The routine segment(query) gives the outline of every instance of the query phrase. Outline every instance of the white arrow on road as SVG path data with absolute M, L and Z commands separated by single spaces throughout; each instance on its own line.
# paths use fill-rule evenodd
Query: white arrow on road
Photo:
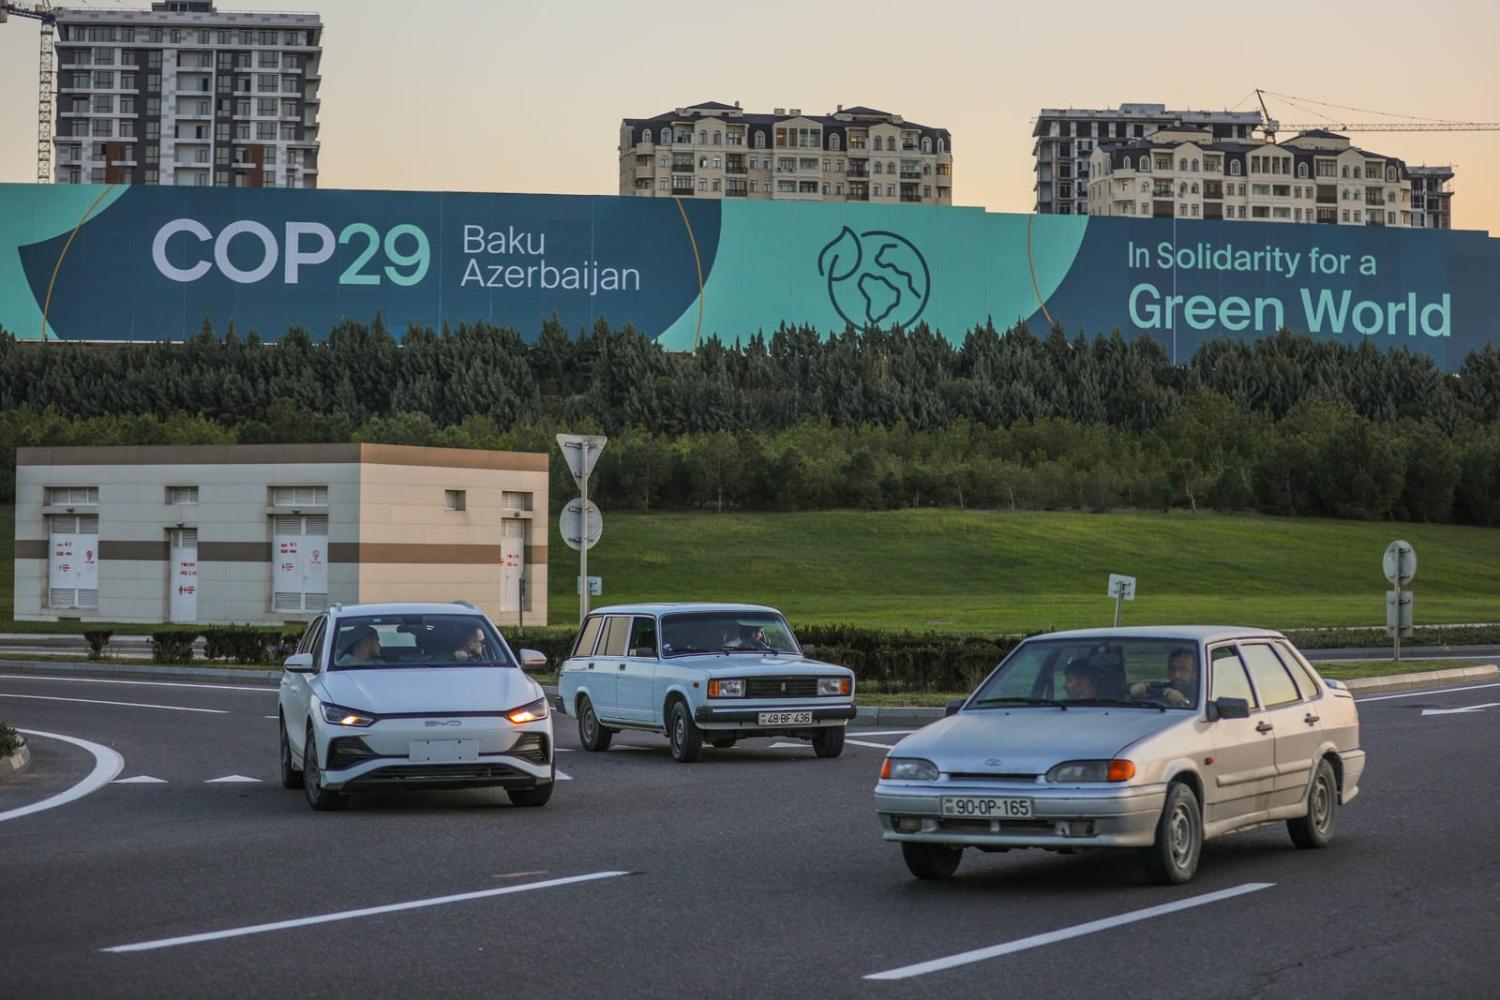
M 139 775 L 133 777 L 115 780 L 113 783 L 120 784 L 163 784 L 167 783 L 164 779 L 160 779 L 149 775 Z
M 1500 703 L 1487 703 L 1451 709 L 1424 709 L 1421 716 L 1437 715 L 1460 714 L 1478 712 L 1491 707 L 1500 707 Z
M 206 780 L 205 783 L 260 783 L 260 779 L 258 779 L 237 774 Z

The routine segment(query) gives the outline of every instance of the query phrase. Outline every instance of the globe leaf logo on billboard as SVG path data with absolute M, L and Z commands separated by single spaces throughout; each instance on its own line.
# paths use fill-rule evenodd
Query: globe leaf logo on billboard
M 857 234 L 846 225 L 837 237 L 823 247 L 818 258 L 819 275 L 826 277 L 829 299 L 840 316 L 848 323 L 860 328 L 870 325 L 898 325 L 909 328 L 920 317 L 930 297 L 930 275 L 924 256 L 910 241 L 890 231 L 870 230 Z

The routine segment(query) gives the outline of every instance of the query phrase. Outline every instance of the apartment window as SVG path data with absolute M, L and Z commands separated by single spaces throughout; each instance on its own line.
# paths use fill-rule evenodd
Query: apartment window
M 466 510 L 466 490 L 445 490 L 445 509 L 452 511 L 462 511 Z
M 1256 205 L 1251 207 L 1251 217 L 1255 219 L 1264 219 L 1269 218 L 1269 207 Z
M 271 50 L 267 51 L 261 51 L 258 56 L 257 65 L 262 68 L 279 68 L 280 59 L 278 51 Z
M 712 134 L 712 139 L 713 145 L 722 145 L 722 132 L 719 130 L 715 130 Z
M 169 505 L 197 504 L 199 500 L 199 488 L 195 486 L 166 486 L 165 491 L 165 502 Z
M 1239 160 L 1231 161 L 1230 170 L 1231 176 L 1240 176 L 1242 171 L 1241 167 L 1241 163 Z
M 659 178 L 659 186 L 660 190 L 665 191 L 669 190 L 669 180 L 665 177 Z
M 283 33 L 283 44 L 290 46 L 297 46 L 302 44 L 301 35 L 301 31 L 287 31 Z
M 1350 221 L 1350 213 L 1348 209 L 1341 209 L 1341 221 L 1346 223 Z
M 941 154 L 945 151 L 945 140 L 940 137 L 937 141 L 937 152 Z
M 702 191 L 707 191 L 707 178 L 703 177 L 697 177 L 697 190 Z
M 839 135 L 835 133 L 828 136 L 827 144 L 829 151 L 839 151 L 841 143 Z
M 1282 219 L 1287 219 L 1291 217 L 1289 208 L 1285 206 L 1275 206 L 1272 210 L 1272 217 Z
M 280 139 L 283 141 L 295 141 L 298 139 L 297 130 L 297 126 L 290 124 L 283 124 L 280 129 Z
M 766 136 L 764 131 L 757 131 L 755 134 L 754 148 L 765 148 L 766 142 Z
M 256 139 L 264 141 L 274 141 L 277 136 L 277 127 L 275 123 L 271 122 L 260 122 L 256 124 Z

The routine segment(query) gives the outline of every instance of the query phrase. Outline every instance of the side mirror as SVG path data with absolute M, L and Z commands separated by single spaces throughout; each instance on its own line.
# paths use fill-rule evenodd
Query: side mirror
M 305 673 L 315 672 L 312 653 L 296 653 L 286 658 L 283 665 L 286 672 Z
M 945 706 L 945 717 L 951 716 L 958 713 L 968 699 L 960 699 L 948 702 Z
M 519 653 L 522 668 L 529 670 L 542 668 L 546 666 L 548 661 L 545 654 L 534 649 L 522 648 Z
M 1208 715 L 1211 722 L 1220 719 L 1234 719 L 1249 718 L 1250 708 L 1248 700 L 1242 698 L 1222 697 L 1209 703 Z
M 629 655 L 636 658 L 656 658 L 656 652 L 654 646 L 644 646 L 631 649 Z

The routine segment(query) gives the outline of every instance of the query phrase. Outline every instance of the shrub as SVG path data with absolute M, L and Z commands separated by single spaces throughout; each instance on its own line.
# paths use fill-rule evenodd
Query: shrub
M 8 756 L 16 752 L 24 742 L 23 738 L 3 721 L 0 721 L 0 757 Z
M 203 633 L 206 643 L 205 655 L 211 660 L 227 659 L 242 664 L 261 664 L 273 662 L 277 641 L 280 637 L 277 631 L 247 626 L 218 626 L 205 629 Z
M 181 629 L 161 629 L 151 632 L 152 656 L 154 662 L 176 664 L 191 662 L 193 646 L 199 634 L 197 630 Z
M 113 635 L 113 631 L 103 630 L 84 630 L 83 635 L 89 647 L 89 659 L 95 660 L 100 658 Z

